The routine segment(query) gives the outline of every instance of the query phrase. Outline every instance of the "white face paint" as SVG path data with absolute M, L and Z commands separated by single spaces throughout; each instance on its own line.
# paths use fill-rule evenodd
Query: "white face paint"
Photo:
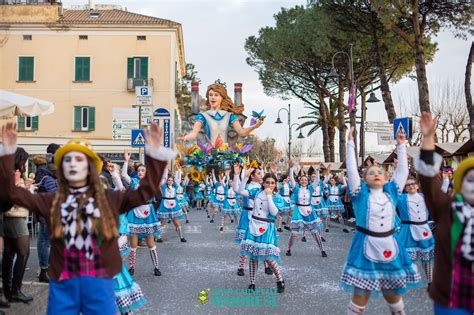
M 464 175 L 461 187 L 461 194 L 463 197 L 465 201 L 472 205 L 474 204 L 474 169 L 471 169 Z
M 87 184 L 88 168 L 88 161 L 87 156 L 83 153 L 77 151 L 73 151 L 68 153 L 63 157 L 62 164 L 63 173 L 66 179 L 69 183 L 71 187 L 82 187 Z

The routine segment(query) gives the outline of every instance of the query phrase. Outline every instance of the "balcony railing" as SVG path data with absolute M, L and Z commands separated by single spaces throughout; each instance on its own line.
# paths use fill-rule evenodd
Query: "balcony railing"
M 153 87 L 153 78 L 146 79 L 134 78 L 128 78 L 127 81 L 127 90 L 130 91 L 135 91 L 135 87 L 140 86 L 148 86 Z

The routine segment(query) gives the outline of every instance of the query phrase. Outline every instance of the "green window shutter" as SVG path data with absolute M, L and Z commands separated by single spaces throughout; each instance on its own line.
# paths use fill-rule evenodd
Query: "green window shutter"
M 33 81 L 34 79 L 34 57 L 19 57 L 19 81 Z
M 148 57 L 141 57 L 141 63 L 140 61 L 141 67 L 140 71 L 141 75 L 141 79 L 148 79 Z
M 38 120 L 39 122 L 38 116 L 33 116 L 32 119 L 32 126 L 31 130 L 37 131 L 38 129 Z
M 25 119 L 26 121 L 25 117 L 17 117 L 18 119 L 17 125 L 18 131 L 24 131 L 25 129 Z
M 89 107 L 88 116 L 88 130 L 91 131 L 95 130 L 95 107 Z
M 127 58 L 127 78 L 133 78 L 134 70 L 134 58 Z
M 81 108 L 83 108 L 79 106 L 75 106 L 74 109 L 74 131 L 80 131 L 81 129 L 82 113 Z
M 75 81 L 90 81 L 90 57 L 76 57 L 75 60 Z

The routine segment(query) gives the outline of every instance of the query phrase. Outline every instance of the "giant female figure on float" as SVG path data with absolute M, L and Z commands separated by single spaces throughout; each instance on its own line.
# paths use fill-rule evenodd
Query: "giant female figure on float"
M 184 141 L 191 141 L 196 139 L 202 127 L 204 126 L 207 138 L 213 145 L 219 137 L 223 143 L 228 143 L 228 135 L 229 127 L 232 126 L 239 136 L 244 137 L 248 136 L 252 131 L 260 127 L 263 123 L 262 119 L 257 120 L 255 124 L 247 128 L 243 128 L 238 120 L 238 115 L 242 113 L 244 109 L 244 106 L 236 106 L 232 101 L 228 95 L 225 87 L 220 84 L 213 84 L 208 87 L 206 94 L 208 110 L 200 113 L 196 116 L 193 130 L 188 134 L 177 139 Z

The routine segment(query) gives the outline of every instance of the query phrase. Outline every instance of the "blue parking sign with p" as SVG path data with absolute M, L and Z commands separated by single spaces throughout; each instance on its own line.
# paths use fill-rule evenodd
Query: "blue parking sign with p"
M 140 96 L 147 96 L 149 95 L 149 91 L 148 87 L 141 87 L 140 90 Z

